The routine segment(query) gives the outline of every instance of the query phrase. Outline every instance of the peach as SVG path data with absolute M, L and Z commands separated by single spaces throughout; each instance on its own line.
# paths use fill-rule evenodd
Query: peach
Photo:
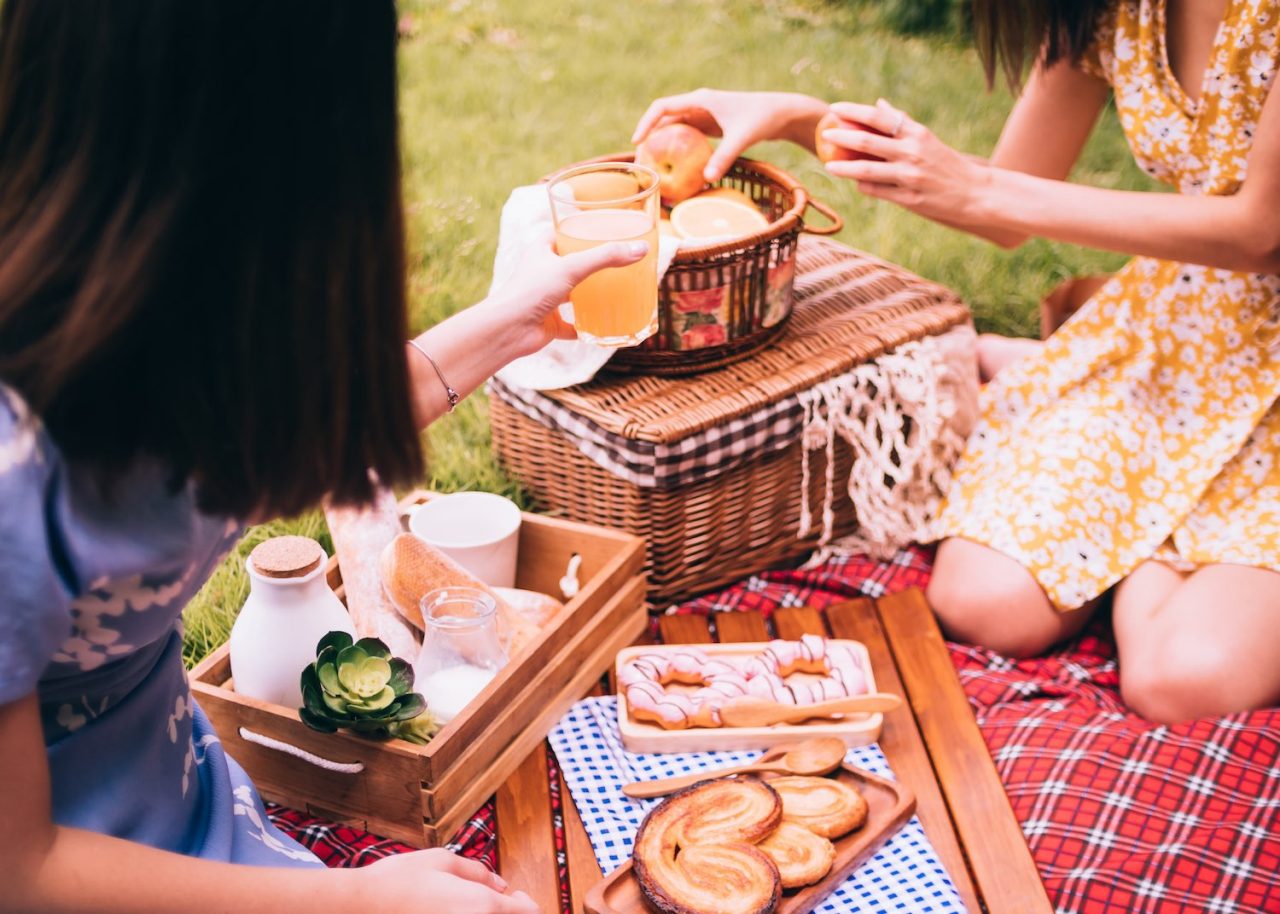
M 688 124 L 676 123 L 661 127 L 651 132 L 637 148 L 636 162 L 654 169 L 659 175 L 660 195 L 666 204 L 678 203 L 698 193 L 705 185 L 703 172 L 714 150 L 705 134 Z

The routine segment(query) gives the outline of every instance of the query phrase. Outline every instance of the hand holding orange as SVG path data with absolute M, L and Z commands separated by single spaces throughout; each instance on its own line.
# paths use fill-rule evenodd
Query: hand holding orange
M 835 161 L 852 161 L 861 160 L 884 161 L 881 157 L 846 148 L 833 143 L 824 136 L 825 132 L 832 129 L 861 130 L 883 136 L 889 135 L 866 124 L 845 120 L 829 110 L 818 122 L 815 133 L 815 150 L 819 159 L 824 163 Z

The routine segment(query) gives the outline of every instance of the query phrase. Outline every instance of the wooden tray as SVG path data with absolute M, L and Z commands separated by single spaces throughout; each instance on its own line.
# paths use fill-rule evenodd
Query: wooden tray
M 851 748 L 877 742 L 883 723 L 883 713 L 847 715 L 842 719 L 757 727 L 690 728 L 682 730 L 667 730 L 656 724 L 631 718 L 625 697 L 618 696 L 619 729 L 624 746 L 631 752 L 646 753 L 763 749 L 818 736 L 831 736 L 841 739 Z M 744 658 L 760 653 L 767 643 L 694 644 L 698 650 L 713 658 Z M 660 653 L 689 648 L 689 645 L 654 645 L 628 648 L 619 653 L 615 665 L 615 681 L 622 668 L 639 654 Z M 832 643 L 848 646 L 857 654 L 865 672 L 869 691 L 876 691 L 870 658 L 862 642 L 833 639 Z
M 822 881 L 812 886 L 785 892 L 775 914 L 808 914 L 847 879 L 860 864 L 874 854 L 915 812 L 915 797 L 909 788 L 897 782 L 888 780 L 846 763 L 834 776 L 862 792 L 868 804 L 868 820 L 862 828 L 834 842 L 837 855 L 830 871 Z M 651 914 L 632 871 L 632 864 L 629 860 L 587 893 L 584 904 L 587 914 Z
M 305 728 L 294 709 L 246 698 L 234 691 L 227 646 L 217 649 L 191 672 L 191 688 L 230 754 L 244 767 L 266 799 L 421 847 L 443 845 L 509 776 L 569 707 L 608 670 L 617 651 L 634 642 L 647 625 L 642 566 L 644 542 L 628 534 L 528 513 L 520 528 L 516 586 L 556 594 L 559 578 L 574 552 L 582 556 L 581 589 L 539 638 L 519 655 L 425 747 L 399 740 L 371 740 L 348 733 L 324 734 Z M 329 585 L 341 595 L 341 575 L 335 562 L 329 564 Z M 401 502 L 402 510 L 426 500 L 430 493 L 416 492 Z

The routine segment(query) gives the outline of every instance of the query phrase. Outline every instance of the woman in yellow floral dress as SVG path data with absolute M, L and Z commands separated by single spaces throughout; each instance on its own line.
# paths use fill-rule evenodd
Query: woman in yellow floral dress
M 983 416 L 962 460 L 940 522 L 944 533 L 928 595 L 947 633 L 1017 656 L 1037 653 L 1081 628 L 1099 597 L 1112 588 L 1122 692 L 1134 710 L 1163 723 L 1238 711 L 1280 701 L 1280 182 L 1280 101 L 1268 99 L 1280 57 L 1280 0 L 1041 0 L 1018 5 L 1026 17 L 1013 24 L 995 1 L 974 4 L 979 43 L 991 77 L 1000 63 L 1017 83 L 1026 47 L 1042 49 L 989 163 L 963 156 L 887 102 L 832 105 L 841 116 L 889 135 L 832 129 L 832 142 L 884 159 L 830 163 L 830 173 L 855 180 L 863 192 L 1011 247 L 1032 234 L 1137 256 L 1046 343 L 985 337 L 979 359 L 994 380 L 986 387 Z M 761 138 L 806 139 L 826 105 L 800 95 L 698 92 L 656 101 L 637 128 L 637 138 L 665 119 L 688 120 L 725 135 L 706 177 L 716 179 L 739 152 Z M 1110 92 L 1137 163 L 1178 194 L 1123 192 L 1065 182 Z

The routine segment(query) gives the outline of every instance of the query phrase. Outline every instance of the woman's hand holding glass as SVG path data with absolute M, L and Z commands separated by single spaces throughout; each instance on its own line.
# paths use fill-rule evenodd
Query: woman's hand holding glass
M 529 240 L 512 275 L 484 300 L 431 327 L 415 339 L 419 349 L 433 357 L 434 365 L 411 352 L 409 361 L 413 410 L 418 427 L 425 427 L 452 406 L 445 392 L 452 390 L 464 398 L 512 360 L 538 351 L 554 339 L 574 339 L 575 329 L 560 317 L 558 307 L 569 299 L 570 290 L 588 276 L 603 268 L 625 266 L 641 259 L 648 251 L 647 244 L 630 242 L 611 243 L 564 256 L 554 253 L 554 233 L 549 224 L 541 234 Z
M 622 242 L 606 244 L 571 254 L 556 254 L 554 231 L 549 227 L 530 241 L 511 279 L 495 291 L 479 308 L 499 309 L 515 331 L 515 356 L 528 355 L 541 349 L 553 339 L 573 339 L 576 335 L 573 327 L 559 315 L 559 306 L 569 300 L 570 291 L 587 277 L 604 268 L 625 266 L 640 260 L 649 250 L 644 242 Z

